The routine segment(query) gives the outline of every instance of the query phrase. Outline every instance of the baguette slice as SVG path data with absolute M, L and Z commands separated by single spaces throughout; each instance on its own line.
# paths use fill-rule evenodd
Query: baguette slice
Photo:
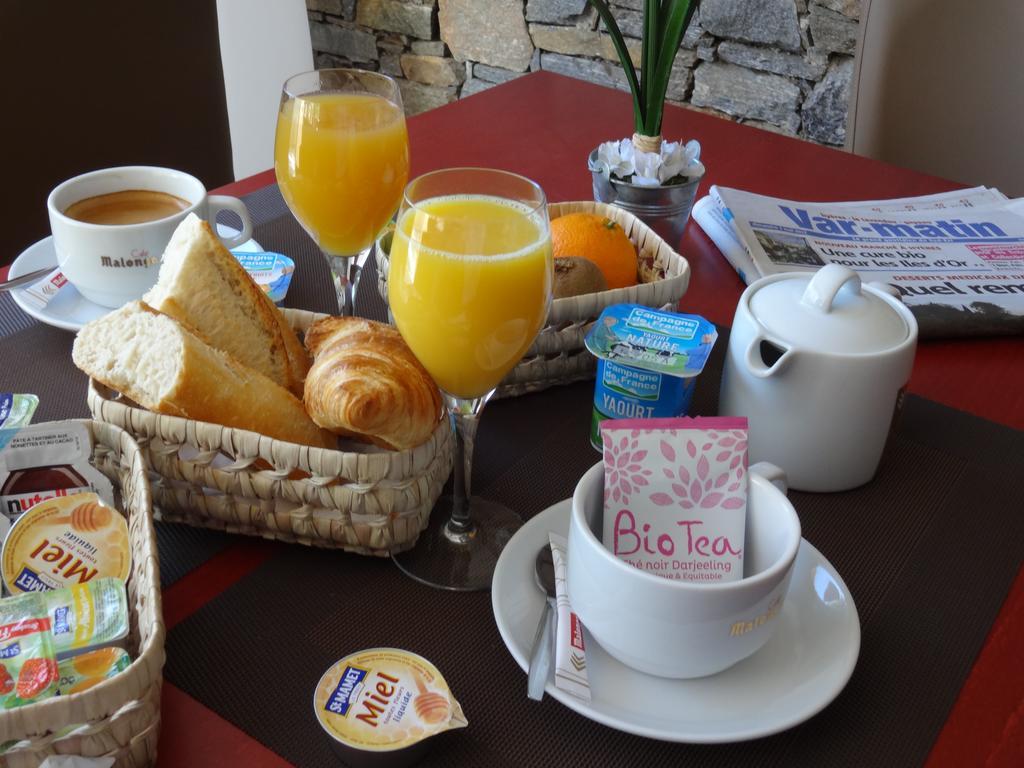
M 157 283 L 142 299 L 145 303 L 187 326 L 213 346 L 224 351 L 241 363 L 261 373 L 300 397 L 309 362 L 302 345 L 279 310 L 214 234 L 208 223 L 191 213 L 176 229 L 163 255 Z
M 151 411 L 258 432 L 279 440 L 327 448 L 336 448 L 337 438 L 312 423 L 299 399 L 264 375 L 239 363 L 220 350 L 214 348 L 174 320 L 136 301 L 86 325 L 77 333 L 72 352 L 74 363 L 93 378 L 125 395 Z

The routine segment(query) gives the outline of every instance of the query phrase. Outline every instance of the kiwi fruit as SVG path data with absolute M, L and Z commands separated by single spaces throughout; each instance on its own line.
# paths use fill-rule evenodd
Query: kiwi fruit
M 563 257 L 554 259 L 554 272 L 553 295 L 555 299 L 604 291 L 608 289 L 606 279 L 598 266 L 588 259 L 581 257 Z

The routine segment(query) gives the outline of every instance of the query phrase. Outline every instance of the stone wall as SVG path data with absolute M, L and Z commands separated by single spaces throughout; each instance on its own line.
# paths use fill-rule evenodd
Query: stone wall
M 542 69 L 626 90 L 626 80 L 611 41 L 587 0 L 307 0 L 316 67 L 351 66 L 382 71 L 398 79 L 408 114 L 415 114 L 478 92 L 533 70 Z M 860 7 L 859 0 L 704 0 L 683 41 L 675 63 L 667 97 L 670 102 L 695 106 L 736 120 L 826 144 L 843 145 L 845 125 Z M 639 64 L 643 0 L 611 0 L 612 9 L 634 62 Z

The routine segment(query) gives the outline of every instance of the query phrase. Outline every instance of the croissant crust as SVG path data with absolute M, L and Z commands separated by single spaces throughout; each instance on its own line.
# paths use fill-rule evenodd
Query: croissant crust
M 440 393 L 434 381 L 412 353 L 396 329 L 388 325 L 356 317 L 327 317 L 314 322 L 305 334 L 306 347 L 314 359 L 305 381 L 304 403 L 311 418 L 318 425 L 337 434 L 367 440 L 384 448 L 402 450 L 416 446 L 429 439 L 444 411 Z

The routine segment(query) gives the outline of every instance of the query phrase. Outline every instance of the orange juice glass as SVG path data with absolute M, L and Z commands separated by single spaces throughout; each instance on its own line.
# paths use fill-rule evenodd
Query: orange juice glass
M 400 568 L 422 582 L 451 589 L 487 589 L 501 548 L 522 521 L 511 509 L 468 494 L 472 447 L 479 413 L 502 379 L 522 357 L 545 322 L 551 304 L 553 274 L 550 229 L 544 192 L 534 182 L 512 173 L 486 169 L 461 168 L 433 172 L 411 182 L 406 189 L 390 251 L 388 286 L 390 310 L 405 341 L 437 382 L 455 419 L 457 442 L 453 496 L 442 498 L 416 548 L 393 556 Z
M 286 81 L 278 116 L 275 145 L 275 170 L 279 187 L 290 210 L 323 251 L 331 267 L 342 314 L 352 314 L 358 278 L 371 244 L 397 209 L 408 177 L 409 159 L 407 134 L 401 99 L 396 83 L 386 75 L 358 70 L 336 69 L 303 73 Z
M 451 395 L 469 400 L 489 394 L 522 357 L 545 320 L 549 308 L 552 255 L 550 239 L 545 222 L 526 205 L 494 196 L 462 195 L 426 201 L 405 211 L 398 224 L 390 252 L 389 300 L 399 331 L 441 388 Z

